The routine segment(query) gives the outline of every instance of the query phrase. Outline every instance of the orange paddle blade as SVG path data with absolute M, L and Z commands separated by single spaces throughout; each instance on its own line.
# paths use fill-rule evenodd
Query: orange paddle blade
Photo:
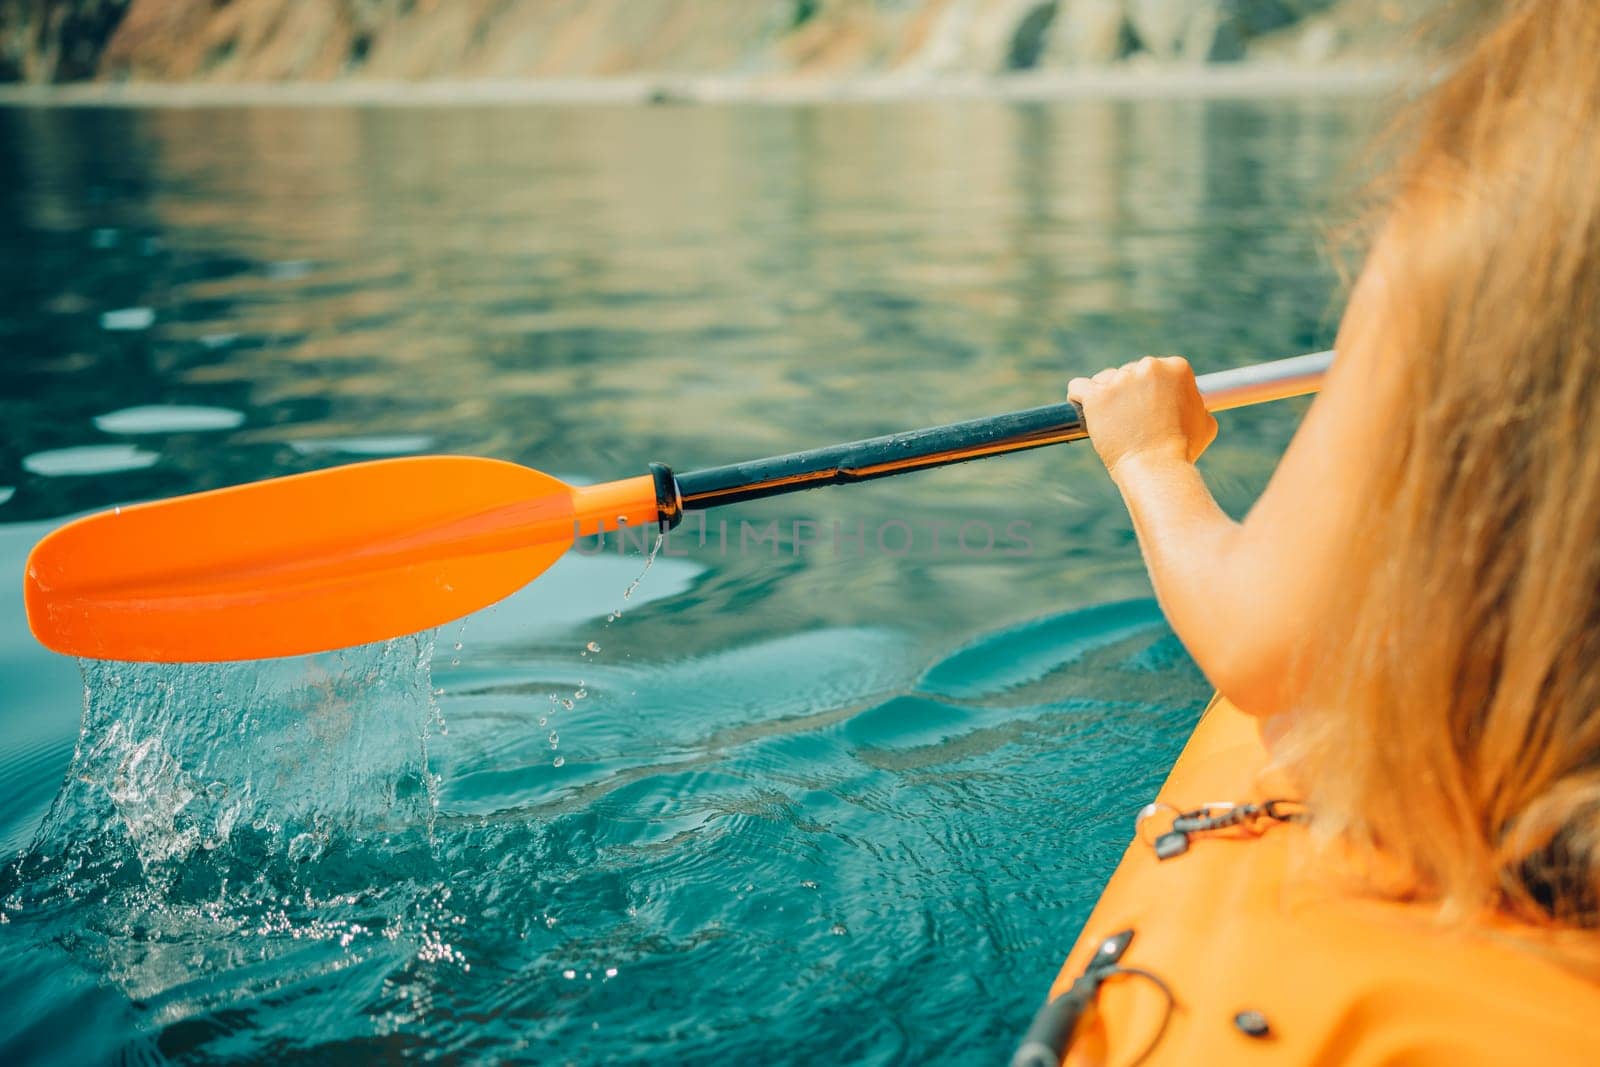
M 464 457 L 415 457 L 363 463 L 107 511 L 70 523 L 45 537 L 29 556 L 24 592 L 30 625 L 37 639 L 56 651 L 93 658 L 171 662 L 257 659 L 322 651 L 385 639 L 437 626 L 496 602 L 530 582 L 571 546 L 575 534 L 657 521 L 656 491 L 650 475 L 579 489 L 538 471 L 501 461 Z

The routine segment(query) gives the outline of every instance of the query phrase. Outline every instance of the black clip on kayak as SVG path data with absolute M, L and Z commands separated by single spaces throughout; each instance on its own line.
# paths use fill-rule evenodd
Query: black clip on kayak
M 1134 931 L 1130 929 L 1113 935 L 1102 942 L 1084 971 L 1062 995 L 1048 1002 L 1040 1008 L 1011 1060 L 1011 1067 L 1058 1067 L 1071 1044 L 1078 1024 L 1106 979 L 1121 971 L 1118 965 L 1134 936 Z

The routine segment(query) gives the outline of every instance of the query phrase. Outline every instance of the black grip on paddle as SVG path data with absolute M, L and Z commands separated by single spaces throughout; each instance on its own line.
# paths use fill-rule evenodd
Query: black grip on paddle
M 1086 438 L 1083 415 L 1077 404 L 1067 402 L 940 426 L 898 433 L 831 446 L 696 471 L 677 476 L 683 509 L 692 510 L 773 496 L 825 485 L 858 482 Z

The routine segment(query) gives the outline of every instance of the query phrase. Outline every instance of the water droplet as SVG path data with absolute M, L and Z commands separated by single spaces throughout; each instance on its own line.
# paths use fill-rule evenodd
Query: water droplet
M 617 967 L 610 967 L 605 969 L 604 974 L 607 979 L 617 977 L 618 971 Z
M 835 923 L 830 929 L 830 934 L 834 936 L 844 936 L 848 935 L 848 931 L 846 927 L 843 923 Z
M 630 600 L 632 595 L 648 572 L 664 541 L 664 534 L 658 533 L 647 554 L 644 565 L 639 574 L 624 591 L 623 596 L 624 601 Z
M 452 667 L 458 667 L 461 661 L 459 657 L 452 657 L 450 663 Z
M 580 688 L 574 691 L 573 696 L 574 700 L 581 700 L 586 698 L 588 694 L 586 688 L 583 688 L 580 683 Z
M 553 748 L 559 744 L 559 736 L 556 731 L 552 730 L 549 735 L 549 742 Z
M 586 651 L 593 653 L 599 652 L 601 650 L 601 646 L 595 641 L 590 640 L 585 647 Z
M 813 890 L 818 889 L 818 883 L 813 880 L 805 880 L 800 883 L 802 888 Z
M 562 699 L 560 702 L 563 708 L 567 710 L 572 710 L 574 706 L 573 700 L 568 699 Z
M 545 923 L 547 929 L 553 929 L 557 923 L 557 919 L 552 916 L 546 916 Z
M 545 716 L 540 716 L 538 719 L 538 726 L 543 727 L 548 724 L 548 718 Z
M 565 759 L 561 756 L 556 756 L 552 762 L 553 767 L 559 768 L 565 765 Z
M 463 643 L 458 639 L 453 645 L 453 651 L 461 651 L 463 647 Z
M 562 975 L 563 979 L 572 980 L 576 978 L 576 971 L 570 968 L 563 970 Z

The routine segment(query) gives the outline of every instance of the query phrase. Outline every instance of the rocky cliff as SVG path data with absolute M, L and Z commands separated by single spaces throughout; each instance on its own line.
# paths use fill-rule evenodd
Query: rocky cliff
M 1196 64 L 1262 56 L 1302 63 L 1401 58 L 1417 47 L 1417 26 L 1442 8 L 1440 0 L 0 0 L 0 80 L 52 82 L 88 79 L 227 83 L 367 79 L 527 79 L 721 75 L 757 78 L 820 78 L 892 73 L 927 76 L 1061 69 L 1152 60 Z M 1493 0 L 1470 0 L 1465 7 L 1480 8 Z

